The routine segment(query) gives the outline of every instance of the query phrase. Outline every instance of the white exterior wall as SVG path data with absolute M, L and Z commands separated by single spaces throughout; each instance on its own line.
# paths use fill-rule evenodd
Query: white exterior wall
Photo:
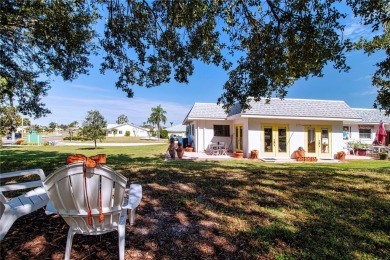
M 194 147 L 196 151 L 200 152 L 207 151 L 210 142 L 216 143 L 219 142 L 226 142 L 229 146 L 231 142 L 231 137 L 214 136 L 214 125 L 229 125 L 230 127 L 230 135 L 232 135 L 232 130 L 233 130 L 230 122 L 225 120 L 198 120 L 194 122 L 195 126 L 195 132 L 193 136 L 191 136 L 191 138 L 195 138 L 196 142 Z
M 248 140 L 250 140 L 249 144 L 248 142 L 248 147 L 247 151 L 249 154 L 251 150 L 258 150 L 260 153 L 261 149 L 261 128 L 260 121 L 257 119 L 250 119 L 248 123 L 249 130 L 248 133 Z
M 344 140 L 345 145 L 345 147 L 347 142 L 352 140 L 356 141 L 360 141 L 359 140 L 363 143 L 368 144 L 372 144 L 374 141 L 376 137 L 376 133 L 378 129 L 379 125 L 377 124 L 366 124 L 362 122 L 363 123 L 355 124 L 344 124 L 344 126 L 348 126 L 351 127 L 350 137 L 348 140 Z M 359 125 L 373 125 L 373 127 L 371 130 L 371 138 L 360 138 L 359 131 Z M 388 134 L 389 134 L 390 130 L 390 125 L 385 125 L 385 129 Z
M 305 133 L 305 127 L 303 124 L 299 123 L 296 120 L 295 122 L 290 121 L 288 122 L 289 128 L 289 130 L 287 140 L 288 145 L 289 149 L 289 157 L 291 157 L 293 152 L 297 150 L 300 146 L 304 147 L 305 145 L 305 138 L 306 140 Z
M 263 136 L 263 132 L 262 128 L 264 124 L 271 125 L 287 125 L 288 129 L 287 138 L 287 154 L 286 158 L 290 158 L 293 152 L 301 146 L 305 148 L 306 142 L 305 126 L 331 126 L 330 138 L 331 150 L 329 154 L 329 158 L 333 158 L 338 151 L 342 151 L 345 147 L 343 139 L 343 123 L 338 121 L 295 120 L 269 119 L 239 118 L 231 121 L 223 120 L 198 120 L 194 122 L 195 126 L 195 132 L 193 136 L 190 137 L 196 142 L 193 146 L 197 152 L 201 152 L 206 151 L 210 142 L 216 143 L 221 141 L 226 142 L 229 146 L 230 151 L 235 151 L 235 125 L 242 125 L 244 134 L 243 139 L 243 147 L 244 157 L 249 157 L 251 150 L 255 149 L 259 151 L 259 156 L 264 158 L 263 143 L 262 145 Z M 224 137 L 214 136 L 214 125 L 230 125 L 230 137 Z
M 114 135 L 113 130 L 114 129 L 110 129 L 110 131 L 107 136 L 110 137 L 120 137 L 125 136 L 126 132 L 126 131 L 130 131 L 130 136 L 143 137 L 147 137 L 149 136 L 148 131 L 143 130 L 132 126 L 130 125 L 123 125 L 115 128 L 118 130 L 116 135 Z

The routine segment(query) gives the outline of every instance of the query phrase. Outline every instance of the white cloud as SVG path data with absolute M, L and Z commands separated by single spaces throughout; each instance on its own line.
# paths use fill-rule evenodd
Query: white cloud
M 347 22 L 346 26 L 343 32 L 344 37 L 351 39 L 353 41 L 357 41 L 361 37 L 365 38 L 366 39 L 370 39 L 377 35 L 378 35 L 382 32 L 378 31 L 372 32 L 372 27 L 368 26 L 362 24 L 360 18 L 352 17 L 349 22 Z
M 365 91 L 358 93 L 359 96 L 367 96 L 376 95 L 377 93 L 377 89 L 375 87 L 371 87 Z
M 106 119 L 108 123 L 114 123 L 119 115 L 124 114 L 128 117 L 129 121 L 136 124 L 141 124 L 147 121 L 151 113 L 151 108 L 160 105 L 166 112 L 167 121 L 166 124 L 170 126 L 169 122 L 174 122 L 174 124 L 180 124 L 184 119 L 191 107 L 191 105 L 188 106 L 177 103 L 158 100 L 152 100 L 137 98 L 127 99 L 129 98 L 88 98 L 55 96 L 53 95 L 44 100 L 47 106 L 53 113 L 44 118 L 32 121 L 38 124 L 47 125 L 51 122 L 56 122 L 59 124 L 69 124 L 70 122 L 77 121 L 81 123 L 89 110 L 98 110 Z
M 372 78 L 372 75 L 365 75 L 367 76 L 360 77 L 355 80 L 357 81 L 368 80 Z
M 92 91 L 105 92 L 109 92 L 110 90 L 108 89 L 97 87 L 87 85 L 77 84 L 70 84 L 69 86 L 74 88 L 86 90 Z

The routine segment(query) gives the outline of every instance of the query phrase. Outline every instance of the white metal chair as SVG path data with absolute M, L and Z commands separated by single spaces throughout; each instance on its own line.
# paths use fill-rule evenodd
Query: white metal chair
M 207 153 L 212 154 L 212 148 L 214 144 L 213 142 L 209 142 L 208 146 L 206 150 Z
M 72 243 L 74 234 L 93 235 L 98 235 L 117 230 L 118 234 L 119 244 L 119 258 L 124 260 L 125 233 L 126 215 L 128 209 L 131 215 L 140 202 L 142 194 L 142 187 L 139 185 L 130 185 L 130 198 L 125 200 L 125 194 L 127 179 L 123 176 L 107 166 L 97 165 L 96 168 L 86 168 L 86 173 L 84 177 L 83 163 L 80 162 L 67 165 L 57 170 L 46 178 L 44 182 L 44 187 L 57 213 L 62 216 L 69 226 L 65 255 L 65 259 L 69 259 L 71 251 Z M 139 193 L 133 200 L 131 196 L 135 193 Z M 100 223 L 99 219 L 103 214 L 104 218 Z M 48 206 L 48 212 L 54 209 Z M 89 225 L 89 217 L 93 218 Z M 90 208 L 91 215 L 87 214 Z
M 211 144 L 211 155 L 219 155 L 220 153 L 220 152 L 219 148 L 217 144 Z
M 220 155 L 227 155 L 228 150 L 227 143 L 223 142 L 220 142 Z
M 353 146 L 347 145 L 346 149 L 348 150 L 348 154 L 352 153 L 350 154 L 355 155 L 355 150 Z
M 18 218 L 33 212 L 45 206 L 49 200 L 45 191 L 42 186 L 42 182 L 45 178 L 45 175 L 42 169 L 29 169 L 31 170 L 26 170 L 4 173 L 0 174 L 0 179 L 19 177 L 34 174 L 39 176 L 41 180 L 9 184 L 0 186 L 0 241 L 3 239 L 13 224 Z M 17 197 L 11 198 L 9 201 L 3 194 L 3 192 L 26 189 L 35 188 Z

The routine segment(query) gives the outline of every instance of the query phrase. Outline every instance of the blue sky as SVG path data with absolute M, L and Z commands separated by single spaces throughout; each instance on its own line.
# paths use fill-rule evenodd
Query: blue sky
M 180 84 L 174 81 L 165 85 L 149 89 L 142 87 L 134 86 L 134 98 L 128 99 L 123 91 L 116 89 L 115 84 L 117 76 L 111 73 L 99 74 L 99 57 L 93 57 L 94 68 L 90 69 L 90 74 L 81 76 L 72 82 L 65 82 L 59 78 L 52 78 L 52 87 L 47 96 L 42 101 L 52 113 L 41 119 L 31 119 L 33 124 L 48 125 L 51 121 L 60 124 L 68 124 L 76 120 L 81 125 L 89 110 L 99 110 L 109 123 L 114 123 L 119 115 L 125 114 L 131 123 L 140 124 L 146 122 L 151 113 L 151 108 L 160 105 L 167 113 L 167 119 L 166 126 L 170 126 L 171 121 L 173 125 L 181 124 L 187 114 L 195 102 L 211 102 L 216 103 L 223 91 L 223 84 L 228 78 L 228 73 L 217 67 L 200 63 L 196 63 L 194 74 L 189 79 L 189 84 Z M 344 100 L 349 106 L 357 108 L 371 108 L 376 97 L 376 88 L 371 85 L 371 76 L 376 70 L 375 63 L 384 59 L 385 53 L 379 53 L 369 56 L 360 51 L 355 51 L 347 54 L 347 63 L 351 68 L 348 73 L 340 73 L 329 64 L 324 70 L 324 77 L 318 78 L 301 79 L 288 89 L 287 98 L 303 98 L 327 100 Z M 361 26 L 356 18 L 349 18 L 347 22 L 347 26 L 344 32 L 344 36 L 354 39 L 372 34 L 369 29 Z

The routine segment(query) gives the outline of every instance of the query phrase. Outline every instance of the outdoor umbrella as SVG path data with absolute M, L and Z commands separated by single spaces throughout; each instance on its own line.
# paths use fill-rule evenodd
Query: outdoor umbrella
M 382 145 L 384 144 L 385 140 L 385 139 L 387 135 L 383 122 L 384 121 L 380 121 L 377 132 L 376 133 L 376 138 L 379 144 Z

